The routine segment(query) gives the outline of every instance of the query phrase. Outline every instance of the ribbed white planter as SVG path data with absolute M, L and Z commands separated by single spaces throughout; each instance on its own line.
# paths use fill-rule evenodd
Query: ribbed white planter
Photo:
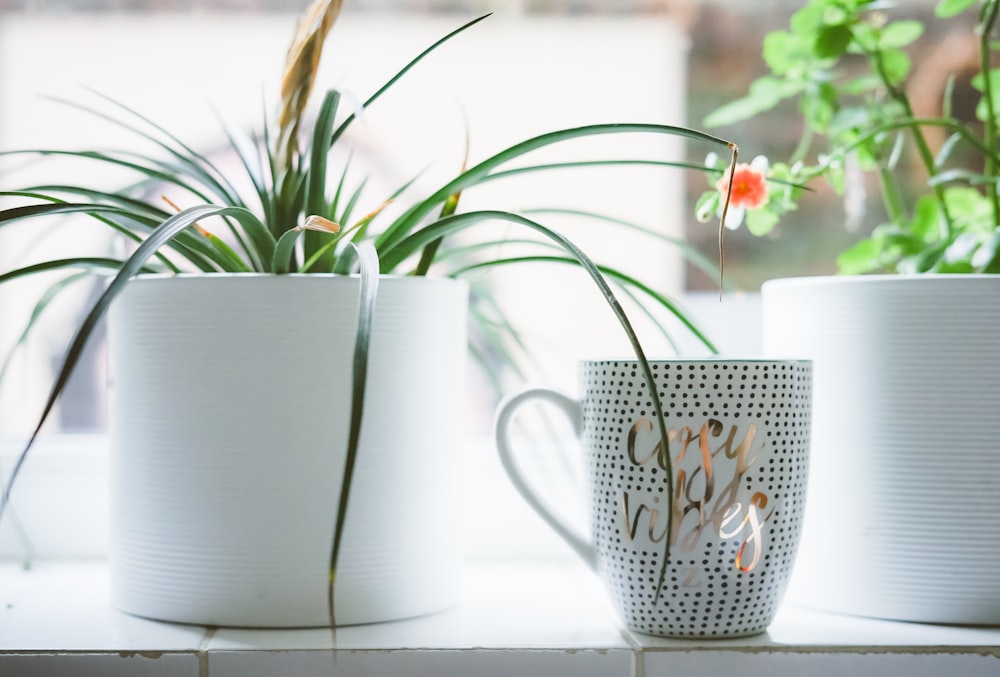
M 127 612 L 156 619 L 212 625 L 280 627 L 328 625 L 328 568 L 347 440 L 358 289 L 357 278 L 308 275 L 196 275 L 137 278 L 114 303 L 110 315 L 112 490 L 111 570 L 114 605 Z M 457 602 L 459 578 L 451 479 L 452 453 L 461 430 L 467 306 L 467 286 L 448 280 L 383 277 L 379 284 L 361 440 L 334 594 L 336 623 L 345 625 L 409 617 L 441 610 Z
M 792 355 L 814 359 L 813 447 L 809 494 L 802 545 L 790 596 L 813 606 L 860 615 L 928 622 L 1000 624 L 1000 540 L 997 536 L 1000 503 L 1000 276 L 887 276 L 784 279 L 767 282 L 762 289 L 763 348 L 767 354 Z

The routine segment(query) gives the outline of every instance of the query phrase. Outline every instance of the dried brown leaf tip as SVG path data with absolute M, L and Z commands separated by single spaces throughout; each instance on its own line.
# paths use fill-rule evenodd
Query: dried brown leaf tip
M 321 216 L 317 215 L 310 215 L 300 228 L 306 230 L 329 233 L 337 233 L 340 229 L 340 225 Z

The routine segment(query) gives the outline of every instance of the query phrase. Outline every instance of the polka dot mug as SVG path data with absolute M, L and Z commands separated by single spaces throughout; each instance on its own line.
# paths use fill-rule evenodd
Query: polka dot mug
M 545 387 L 530 388 L 504 399 L 496 414 L 496 442 L 504 468 L 523 497 L 601 576 L 625 624 L 632 630 L 667 637 L 726 638 L 762 633 L 771 622 L 787 586 L 799 539 L 805 496 L 811 422 L 812 364 L 798 360 L 709 358 L 650 361 L 664 416 L 662 429 L 638 361 L 586 361 L 580 365 L 581 396 L 577 399 Z M 515 457 L 513 423 L 518 410 L 529 402 L 550 404 L 570 419 L 583 446 L 590 507 L 590 537 L 584 536 L 556 514 L 529 481 Z

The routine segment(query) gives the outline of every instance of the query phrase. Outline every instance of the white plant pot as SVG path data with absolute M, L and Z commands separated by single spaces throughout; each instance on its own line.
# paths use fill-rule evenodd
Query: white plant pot
M 110 561 L 114 604 L 126 612 L 157 619 L 211 625 L 277 627 L 329 625 L 327 593 L 332 540 L 347 442 L 358 295 L 358 278 L 310 275 L 195 275 L 136 278 L 113 304 L 109 320 L 111 388 L 112 520 Z M 466 342 L 467 286 L 450 280 L 382 277 L 377 300 L 360 445 L 334 590 L 335 621 L 340 625 L 382 621 L 436 612 L 457 602 L 459 577 L 451 478 L 452 456 L 461 429 Z
M 861 615 L 915 621 L 1000 625 L 1000 539 L 995 538 L 1000 512 L 1000 282 L 1000 276 L 913 276 L 881 276 L 786 279 L 767 282 L 761 291 L 764 353 L 814 359 L 813 451 L 803 541 L 789 597 L 825 609 Z

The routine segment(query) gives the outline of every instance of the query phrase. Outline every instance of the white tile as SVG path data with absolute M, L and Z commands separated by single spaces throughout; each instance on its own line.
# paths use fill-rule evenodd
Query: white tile
M 298 677 L 331 677 L 365 675 L 376 675 L 380 677 L 458 677 L 466 675 L 477 677 L 547 677 L 562 674 L 578 677 L 632 677 L 634 671 L 631 652 L 627 650 L 547 650 L 513 651 L 475 649 L 462 651 L 446 650 L 349 651 L 328 652 L 314 651 L 273 652 L 269 651 L 222 651 L 209 653 L 209 672 L 212 677 L 271 677 L 278 674 L 294 675 Z
M 162 623 L 134 617 L 114 610 L 110 605 L 107 566 L 102 562 L 78 563 L 50 563 L 38 563 L 28 572 L 13 564 L 0 564 L 0 651 L 19 652 L 31 651 L 114 652 L 122 651 L 161 652 L 198 651 L 205 633 L 204 628 Z
M 15 677 L 77 677 L 91 675 L 105 677 L 199 677 L 199 665 L 197 656 L 190 654 L 151 654 L 144 656 L 133 654 L 129 655 L 109 654 L 0 654 L 0 675 Z
M 766 675 L 770 677 L 889 677 L 941 677 L 945 675 L 960 675 L 964 677 L 996 677 L 1000 672 L 1000 659 L 996 655 L 935 653 L 881 653 L 869 654 L 830 652 L 762 652 L 700 650 L 702 651 L 647 651 L 643 656 L 645 677 L 672 677 L 676 675 L 697 675 L 701 677 L 732 677 L 736 675 Z
M 785 605 L 767 633 L 752 638 L 727 640 L 670 640 L 621 631 L 601 584 L 580 565 L 475 565 L 467 570 L 464 604 L 444 613 L 405 621 L 337 629 L 287 630 L 216 630 L 154 622 L 125 615 L 110 609 L 106 566 L 102 563 L 42 564 L 28 573 L 12 565 L 0 566 L 0 676 L 129 675 L 160 677 L 194 677 L 207 667 L 212 677 L 380 675 L 506 677 L 560 674 L 633 677 L 637 661 L 647 677 L 695 674 L 704 677 L 751 673 L 784 676 L 920 677 L 1000 675 L 1000 629 L 918 625 L 841 616 Z
M 469 570 L 465 577 L 463 602 L 457 608 L 425 617 L 388 623 L 338 628 L 335 634 L 327 629 L 276 631 L 219 629 L 209 643 L 209 651 L 240 649 L 299 650 L 348 649 L 456 649 L 473 648 L 592 649 L 628 649 L 615 616 L 602 603 L 603 590 L 597 580 L 581 567 L 549 566 L 506 566 L 478 566 Z
M 1000 628 L 977 628 L 897 622 L 857 617 L 818 611 L 790 604 L 784 604 L 766 633 L 748 638 L 728 639 L 665 639 L 637 633 L 630 633 L 637 645 L 652 649 L 656 648 L 678 650 L 700 647 L 733 649 L 748 648 L 755 651 L 764 648 L 780 649 L 787 648 L 826 648 L 867 650 L 872 649 L 914 647 L 951 647 L 954 652 L 962 652 L 962 647 L 1000 647 Z
M 767 633 L 768 640 L 775 645 L 800 646 L 819 646 L 864 647 L 881 646 L 916 647 L 951 646 L 955 647 L 1000 646 L 1000 628 L 981 628 L 899 622 L 865 618 L 818 611 L 792 605 L 784 605 Z M 996 672 L 1000 675 L 1000 665 Z

